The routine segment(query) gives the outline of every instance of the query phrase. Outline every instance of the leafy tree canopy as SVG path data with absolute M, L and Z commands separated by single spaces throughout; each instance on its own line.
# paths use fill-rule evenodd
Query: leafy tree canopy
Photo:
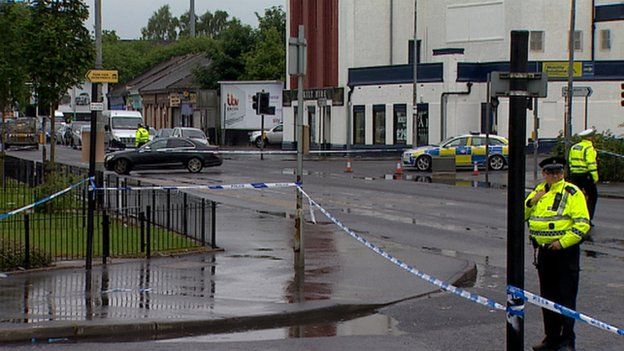
M 172 16 L 169 5 L 164 5 L 156 11 L 148 21 L 147 27 L 141 28 L 142 38 L 146 40 L 177 40 L 179 21 L 176 17 Z
M 86 71 L 94 65 L 94 46 L 88 30 L 84 27 L 84 23 L 88 18 L 88 9 L 83 0 L 66 1 L 44 0 L 32 0 L 30 4 L 31 14 L 31 19 L 26 27 L 26 58 L 31 78 L 40 101 L 50 104 L 56 104 L 67 90 L 73 86 L 82 82 Z
M 219 80 L 238 80 L 244 71 L 244 62 L 243 57 L 253 46 L 255 39 L 255 34 L 253 30 L 249 25 L 245 25 L 235 18 L 229 22 L 228 27 L 218 35 L 216 45 L 207 51 L 207 56 L 211 58 L 212 62 L 208 68 L 202 68 L 195 72 L 196 79 L 204 88 L 217 89 Z
M 24 107 L 29 93 L 26 83 L 28 79 L 28 69 L 24 60 L 25 50 L 24 46 L 26 25 L 29 20 L 28 9 L 23 4 L 13 3 L 0 3 L 0 43 L 0 113 L 6 112 L 12 107 L 17 106 Z

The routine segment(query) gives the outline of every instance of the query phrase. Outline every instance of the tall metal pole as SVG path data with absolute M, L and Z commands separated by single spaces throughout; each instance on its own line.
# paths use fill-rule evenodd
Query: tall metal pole
M 588 101 L 589 95 L 585 95 L 585 104 L 584 109 L 585 107 L 584 116 L 584 130 L 588 129 Z
M 412 129 L 413 134 L 412 137 L 412 142 L 414 147 L 421 145 L 421 140 L 419 140 L 418 129 L 419 124 L 417 106 L 418 102 L 417 95 L 417 63 L 418 59 L 417 55 L 418 51 L 417 24 L 418 0 L 414 0 L 414 17 L 413 40 L 413 110 L 412 108 L 413 113 L 412 122 L 413 122 Z
M 304 108 L 303 89 L 305 69 L 305 57 L 306 53 L 305 46 L 304 25 L 298 26 L 298 36 L 297 40 L 298 46 L 298 52 L 299 72 L 297 81 L 298 97 L 298 107 L 296 121 L 297 143 L 297 159 L 296 182 L 301 185 L 302 183 L 303 161 L 303 118 Z M 299 268 L 305 267 L 304 243 L 303 224 L 304 226 L 303 209 L 303 197 L 301 192 L 297 191 L 296 216 L 296 222 L 295 224 L 296 230 L 293 249 L 296 254 L 296 258 L 295 266 Z
M 534 97 L 533 110 L 534 118 L 533 125 L 534 123 L 533 144 L 533 179 L 535 184 L 537 183 L 538 167 L 538 159 L 539 137 L 539 124 L 538 105 L 539 99 Z
M 570 23 L 568 42 L 568 74 L 566 103 L 565 124 L 564 128 L 565 150 L 565 157 L 568 158 L 570 146 L 570 139 L 572 135 L 572 119 L 573 85 L 574 69 L 573 71 L 574 61 L 574 40 L 575 24 L 576 0 L 571 0 Z
M 526 168 L 525 159 L 526 118 L 527 96 L 528 40 L 528 31 L 511 31 L 510 73 L 509 142 L 509 155 L 507 221 L 507 284 L 523 289 L 524 285 L 524 205 Z M 507 309 L 517 313 L 508 313 L 507 320 L 507 351 L 524 351 L 524 319 L 520 312 L 524 312 L 524 301 L 508 295 Z
M 190 37 L 193 38 L 195 37 L 195 21 L 196 23 L 195 16 L 195 0 L 190 0 Z
M 89 186 L 88 195 L 87 231 L 86 256 L 86 269 L 89 270 L 92 268 L 94 233 L 95 192 L 96 191 Z M 89 177 L 95 177 L 96 170 L 97 126 L 97 121 L 98 115 L 97 111 L 91 111 L 90 130 L 89 153 Z M 101 50 L 102 46 L 101 37 L 101 0 L 95 0 L 95 27 L 96 49 L 96 60 L 95 64 L 96 68 L 102 68 L 102 59 Z M 99 98 L 99 83 L 91 83 L 91 102 L 97 102 Z

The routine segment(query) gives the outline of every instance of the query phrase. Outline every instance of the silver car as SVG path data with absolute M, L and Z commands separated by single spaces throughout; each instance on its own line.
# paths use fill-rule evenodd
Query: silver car
M 283 139 L 283 124 L 278 124 L 269 130 L 265 132 L 265 140 L 266 144 L 281 144 Z M 262 146 L 261 131 L 255 131 L 249 133 L 249 142 L 256 145 L 256 147 L 261 148 Z
M 183 127 L 176 127 L 173 131 L 171 137 L 177 137 L 188 138 L 201 143 L 205 145 L 209 145 L 209 140 L 205 134 L 202 130 L 197 128 Z

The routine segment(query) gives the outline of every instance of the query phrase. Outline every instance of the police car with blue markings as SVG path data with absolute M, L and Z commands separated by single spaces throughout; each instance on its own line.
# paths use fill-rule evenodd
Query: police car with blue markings
M 424 146 L 404 151 L 402 158 L 403 165 L 416 167 L 420 171 L 431 171 L 432 157 L 455 157 L 455 162 L 457 167 L 469 167 L 473 166 L 475 162 L 481 167 L 486 166 L 486 151 L 485 153 L 486 138 L 486 134 L 466 134 L 458 136 L 451 137 L 436 145 Z M 488 167 L 493 170 L 502 170 L 508 163 L 508 140 L 503 137 L 495 135 L 489 135 L 489 153 L 487 163 Z

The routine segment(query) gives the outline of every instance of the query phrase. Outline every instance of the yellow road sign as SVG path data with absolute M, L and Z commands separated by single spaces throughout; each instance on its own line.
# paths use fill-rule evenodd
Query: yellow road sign
M 568 62 L 562 61 L 556 61 L 552 62 L 542 62 L 542 72 L 547 73 L 549 78 L 568 78 L 568 69 L 569 65 Z M 575 61 L 573 64 L 573 77 L 582 77 L 583 73 L 583 69 L 582 62 Z
M 90 82 L 95 83 L 118 83 L 118 70 L 89 70 L 85 76 Z

